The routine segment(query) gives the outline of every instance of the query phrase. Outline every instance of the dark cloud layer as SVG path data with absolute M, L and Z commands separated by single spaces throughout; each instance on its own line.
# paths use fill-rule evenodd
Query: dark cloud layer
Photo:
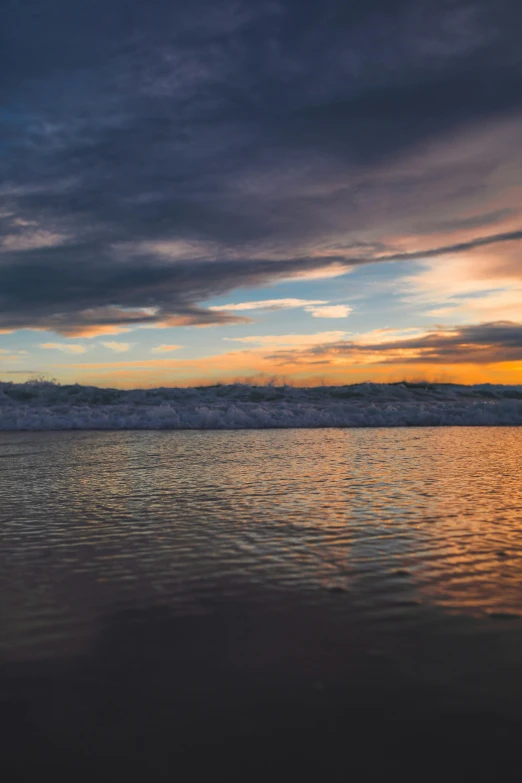
M 379 364 L 405 364 L 414 363 L 453 364 L 457 363 L 490 364 L 522 360 L 522 324 L 506 321 L 443 328 L 432 331 L 415 338 L 377 341 L 366 343 L 355 340 L 314 346 L 310 349 L 300 350 L 279 351 L 268 358 L 281 364 L 297 363 L 310 364 L 328 364 L 343 357 L 352 362 L 364 361 L 369 355 L 379 356 Z
M 174 263 L 151 261 L 146 257 L 117 262 L 109 257 L 104 259 L 101 248 L 93 260 L 91 246 L 67 246 L 36 251 L 19 252 L 15 263 L 0 264 L 0 329 L 31 328 L 49 329 L 65 335 L 87 334 L 94 325 L 104 326 L 167 323 L 174 325 L 205 325 L 248 322 L 248 318 L 200 307 L 196 303 L 238 287 L 252 287 L 313 272 L 371 263 L 383 263 L 462 252 L 476 247 L 521 239 L 522 231 L 479 238 L 470 242 L 441 247 L 420 253 L 401 253 L 376 255 L 309 257 L 273 260 L 256 258 L 252 259 L 206 261 L 197 257 Z
M 477 195 L 492 163 L 444 165 L 420 172 L 409 168 L 391 178 L 380 173 L 423 148 L 496 123 L 517 121 L 522 109 L 522 64 L 519 41 L 522 7 L 517 0 L 370 0 L 364 2 L 288 0 L 195 0 L 191 3 L 169 0 L 95 0 L 80 4 L 64 0 L 3 0 L 0 52 L 0 180 L 0 328 L 39 327 L 71 334 L 94 322 L 103 325 L 164 321 L 207 324 L 233 320 L 232 316 L 202 308 L 201 302 L 239 286 L 258 285 L 339 264 L 368 263 L 376 256 L 340 253 L 334 258 L 320 253 L 329 242 L 361 245 L 368 230 L 392 220 L 421 223 L 432 208 Z M 477 237 L 451 246 L 455 253 L 488 243 L 519 240 L 522 233 L 485 235 L 497 213 L 486 210 L 482 217 L 463 218 Z M 384 245 L 378 260 L 407 260 L 419 254 L 397 253 Z M 450 250 L 434 241 L 433 257 Z M 161 242 L 177 246 L 170 254 L 157 246 Z M 496 150 L 496 156 L 509 156 L 511 150 Z

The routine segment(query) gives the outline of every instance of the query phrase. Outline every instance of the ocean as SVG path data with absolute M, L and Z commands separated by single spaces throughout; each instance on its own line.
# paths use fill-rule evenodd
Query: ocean
M 0 432 L 0 713 L 4 759 L 20 770 L 52 769 L 53 774 L 150 774 L 151 779 L 170 779 L 187 762 L 193 771 L 212 757 L 215 769 L 247 779 L 288 769 L 291 778 L 313 769 L 338 780 L 350 770 L 400 771 L 419 754 L 434 756 L 430 765 L 460 752 L 466 765 L 498 764 L 517 748 L 522 716 L 522 429 L 515 427 L 448 427 L 209 430 Z
M 461 385 L 446 383 L 362 383 L 343 386 L 322 386 L 306 388 L 283 385 L 254 386 L 240 383 L 190 388 L 172 387 L 126 390 L 39 381 L 17 383 L 0 381 L 0 430 L 26 430 L 101 429 L 108 430 L 131 429 L 161 430 L 166 429 L 238 429 L 421 426 L 489 426 L 522 425 L 522 385 L 497 385 L 491 384 Z

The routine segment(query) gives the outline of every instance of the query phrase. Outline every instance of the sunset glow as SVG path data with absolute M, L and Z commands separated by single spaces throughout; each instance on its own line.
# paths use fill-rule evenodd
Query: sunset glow
M 12 76 L 4 96 L 5 117 L 0 198 L 0 380 L 46 377 L 65 382 L 142 386 L 280 379 L 296 384 L 349 383 L 361 380 L 441 379 L 519 383 L 522 358 L 521 186 L 522 164 L 519 64 L 503 3 L 428 3 L 420 16 L 413 1 L 403 3 L 398 20 L 390 3 L 374 16 L 372 3 L 352 17 L 336 1 L 303 28 L 301 40 L 291 36 L 301 14 L 295 3 L 228 4 L 220 18 L 160 3 L 164 28 L 154 13 L 135 26 L 130 17 L 99 37 L 67 17 L 56 20 L 60 40 L 75 40 L 75 53 L 66 54 L 66 79 L 55 66 L 54 39 L 28 32 L 11 52 Z M 246 52 L 256 49 L 256 67 L 251 69 Z

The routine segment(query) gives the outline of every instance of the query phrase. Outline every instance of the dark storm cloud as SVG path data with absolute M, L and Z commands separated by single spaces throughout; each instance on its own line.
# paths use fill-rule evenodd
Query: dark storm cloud
M 300 350 L 279 351 L 267 358 L 283 364 L 301 363 L 308 365 L 311 360 L 317 363 L 329 364 L 333 359 L 345 358 L 351 362 L 364 361 L 365 357 L 380 355 L 379 364 L 400 364 L 417 363 L 451 364 L 459 363 L 488 364 L 522 360 L 522 324 L 507 321 L 453 327 L 435 330 L 414 338 L 365 342 L 355 340 L 314 346 L 310 349 Z
M 124 262 L 115 262 L 110 258 L 92 258 L 91 249 L 88 245 L 83 247 L 68 247 L 39 250 L 37 261 L 33 261 L 34 252 L 19 253 L 24 259 L 0 267 L 0 329 L 33 327 L 52 330 L 68 335 L 85 333 L 94 325 L 106 326 L 163 323 L 205 325 L 225 323 L 241 323 L 250 319 L 199 307 L 195 303 L 238 286 L 254 286 L 321 268 L 317 259 L 301 258 L 276 262 L 262 259 L 251 261 L 204 261 L 196 258 L 184 263 L 159 263 L 140 258 Z M 329 269 L 337 260 L 328 258 L 322 261 L 322 268 Z
M 314 272 L 372 263 L 382 263 L 464 252 L 472 248 L 522 239 L 522 232 L 511 232 L 421 252 L 376 255 L 309 257 L 273 260 L 261 258 L 233 260 L 222 259 L 211 261 L 195 258 L 176 263 L 160 262 L 145 256 L 123 262 L 101 255 L 93 256 L 91 244 L 17 252 L 17 263 L 0 264 L 0 329 L 31 328 L 49 329 L 65 335 L 86 334 L 93 325 L 105 326 L 167 323 L 173 325 L 195 325 L 230 324 L 248 322 L 248 318 L 198 307 L 196 303 L 227 292 L 236 287 L 253 287 Z
M 391 183 L 379 179 L 379 168 L 449 134 L 516 117 L 522 109 L 522 64 L 518 37 L 522 8 L 516 0 L 366 0 L 280 1 L 198 0 L 194 2 L 99 0 L 79 4 L 58 0 L 5 0 L 2 7 L 3 41 L 0 45 L 0 88 L 2 131 L 0 146 L 0 215 L 3 242 L 0 246 L 0 328 L 26 326 L 72 330 L 93 318 L 106 325 L 176 318 L 185 323 L 209 323 L 232 317 L 204 310 L 197 304 L 239 286 L 260 284 L 339 263 L 371 262 L 371 255 L 325 259 L 313 249 L 341 231 L 354 234 L 390 213 L 430 207 L 452 195 L 474 192 L 485 172 L 460 167 L 450 185 L 442 184 L 440 173 L 416 178 L 415 172 Z M 194 258 L 162 257 L 142 244 L 158 241 L 204 243 Z M 466 226 L 477 229 L 477 238 L 452 246 L 456 253 L 489 242 L 520 239 L 520 231 L 485 238 L 481 229 L 495 221 L 486 213 Z M 391 249 L 383 260 L 406 260 L 419 254 L 394 254 Z M 129 248 L 128 259 L 112 252 L 115 246 Z M 150 307 L 159 308 L 157 316 L 137 312 Z M 450 252 L 437 247 L 422 256 Z

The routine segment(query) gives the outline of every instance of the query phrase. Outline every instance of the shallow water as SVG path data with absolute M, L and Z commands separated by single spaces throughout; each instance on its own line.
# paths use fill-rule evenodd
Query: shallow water
M 398 688 L 401 700 L 413 699 L 426 721 L 455 710 L 488 711 L 518 721 L 522 715 L 522 434 L 521 428 L 456 428 L 279 430 L 220 432 L 77 432 L 0 434 L 0 562 L 2 693 L 6 715 L 19 715 L 12 727 L 12 748 L 30 739 L 42 752 L 65 745 L 77 754 L 128 755 L 130 743 L 140 738 L 144 758 L 170 759 L 161 739 L 169 726 L 183 724 L 187 744 L 210 742 L 203 713 L 235 732 L 252 722 L 252 736 L 286 704 L 288 721 L 307 709 L 308 721 L 324 724 L 322 709 L 346 716 L 347 702 L 382 711 Z M 143 741 L 142 713 L 155 714 L 155 729 Z

